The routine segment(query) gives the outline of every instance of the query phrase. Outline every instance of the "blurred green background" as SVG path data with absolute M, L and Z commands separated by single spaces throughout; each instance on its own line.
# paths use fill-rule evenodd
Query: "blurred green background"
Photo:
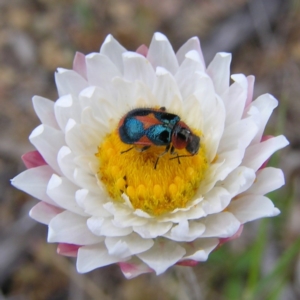
M 174 299 L 212 299 L 221 300 L 280 299 L 287 300 L 300 299 L 300 188 L 300 0 L 294 0 L 144 0 L 89 0 L 1 0 L 0 5 L 0 199 L 0 299 L 19 300 L 55 300 L 118 299 L 123 300 Z M 82 275 L 76 274 L 74 261 L 57 255 L 55 245 L 46 244 L 47 227 L 30 220 L 27 212 L 37 201 L 10 186 L 9 180 L 25 168 L 20 159 L 21 154 L 33 149 L 27 139 L 33 128 L 39 124 L 32 107 L 31 99 L 33 95 L 39 95 L 55 100 L 57 96 L 53 75 L 57 67 L 71 68 L 73 57 L 76 51 L 87 53 L 98 51 L 106 35 L 111 32 L 127 49 L 134 50 L 141 44 L 149 45 L 154 31 L 160 31 L 167 35 L 176 51 L 189 37 L 198 36 L 201 40 L 207 64 L 219 50 L 233 53 L 232 72 L 256 75 L 255 96 L 268 92 L 274 95 L 280 102 L 268 125 L 267 134 L 285 134 L 290 142 L 290 146 L 274 156 L 268 164 L 284 169 L 287 185 L 269 196 L 282 211 L 278 217 L 246 224 L 242 235 L 239 239 L 224 245 L 219 250 L 212 253 L 208 261 L 193 268 L 175 267 L 158 277 L 153 274 L 144 275 L 132 280 L 126 280 L 117 266 L 110 266 Z

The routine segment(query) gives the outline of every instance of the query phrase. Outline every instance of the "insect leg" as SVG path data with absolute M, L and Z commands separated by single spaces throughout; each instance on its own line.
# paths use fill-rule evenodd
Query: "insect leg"
M 143 152 L 150 148 L 152 146 L 150 145 L 145 145 L 147 146 L 143 146 L 142 148 L 134 148 L 139 152 Z
M 141 148 L 138 148 L 134 146 L 129 148 L 129 149 L 122 151 L 121 154 L 128 152 L 134 148 L 139 152 L 143 152 L 150 148 L 150 145 L 147 145 Z
M 173 153 L 178 155 L 175 157 L 170 158 L 169 160 L 178 159 L 179 161 L 179 158 L 184 157 L 190 157 L 195 155 L 179 155 L 175 152 L 176 153 Z
M 171 155 L 176 155 L 176 157 L 170 159 L 176 159 L 177 157 L 178 163 L 179 164 L 180 164 L 180 160 L 179 157 L 180 157 L 176 151 L 175 153 L 175 150 L 174 146 L 172 146 L 170 152 Z
M 133 149 L 134 147 L 134 146 L 124 151 L 121 151 L 121 154 L 125 153 Z
M 158 163 L 159 158 L 166 154 L 169 150 L 170 148 L 170 144 L 166 146 L 165 151 L 158 155 L 157 159 L 154 166 L 154 168 L 155 170 Z

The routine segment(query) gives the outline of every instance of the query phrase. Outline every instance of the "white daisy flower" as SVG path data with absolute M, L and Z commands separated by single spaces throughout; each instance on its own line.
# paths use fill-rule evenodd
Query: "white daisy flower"
M 99 52 L 86 55 L 76 53 L 73 70 L 59 69 L 55 75 L 59 97 L 56 103 L 36 95 L 33 99 L 34 108 L 42 124 L 35 128 L 29 138 L 37 151 L 26 154 L 24 160 L 28 169 L 13 179 L 11 184 L 41 201 L 31 209 L 30 216 L 37 221 L 48 225 L 48 242 L 58 243 L 58 253 L 77 257 L 77 270 L 82 273 L 117 262 L 125 276 L 131 278 L 146 272 L 162 273 L 174 264 L 191 265 L 207 260 L 208 256 L 219 244 L 236 237 L 240 234 L 244 223 L 263 217 L 276 216 L 280 212 L 264 194 L 283 186 L 284 180 L 282 170 L 263 165 L 274 152 L 286 146 L 288 142 L 284 136 L 263 138 L 264 128 L 278 100 L 266 93 L 252 102 L 254 77 L 241 74 L 232 75 L 233 85 L 229 84 L 231 54 L 219 52 L 206 68 L 198 38 L 191 38 L 175 54 L 167 38 L 162 33 L 155 33 L 148 49 L 143 45 L 135 52 L 128 51 L 109 34 Z

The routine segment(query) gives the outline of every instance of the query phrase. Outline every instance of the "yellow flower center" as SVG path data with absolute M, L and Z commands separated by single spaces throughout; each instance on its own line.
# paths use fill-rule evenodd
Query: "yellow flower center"
M 205 146 L 201 144 L 198 154 L 193 156 L 183 157 L 178 159 L 176 155 L 167 153 L 159 158 L 156 168 L 155 163 L 159 155 L 165 151 L 165 146 L 152 146 L 148 149 L 142 152 L 138 151 L 141 147 L 126 144 L 121 141 L 117 129 L 105 137 L 103 143 L 99 146 L 96 155 L 99 160 L 100 166 L 98 173 L 98 177 L 104 184 L 111 198 L 117 201 L 124 201 L 121 195 L 124 193 L 128 196 L 132 205 L 136 209 L 140 209 L 151 215 L 157 216 L 172 211 L 177 208 L 185 208 L 196 192 L 208 166 L 205 151 Z M 179 150 L 175 149 L 178 155 L 190 155 L 186 150 Z M 132 147 L 128 152 L 124 152 Z

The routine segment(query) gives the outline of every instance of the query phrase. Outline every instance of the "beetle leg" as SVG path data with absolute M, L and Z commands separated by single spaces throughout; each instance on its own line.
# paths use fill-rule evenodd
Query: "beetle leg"
M 154 168 L 155 170 L 158 163 L 159 158 L 166 154 L 169 150 L 170 148 L 170 144 L 166 146 L 165 151 L 158 155 L 157 159 L 154 166 Z
M 179 161 L 179 158 L 184 157 L 190 157 L 195 155 L 179 155 L 175 152 L 176 153 L 173 153 L 178 155 L 175 157 L 170 158 L 169 160 L 178 159 Z
M 134 146 L 124 151 L 121 151 L 121 154 L 125 153 L 133 149 L 134 147 Z
M 172 146 L 170 152 L 171 155 L 175 155 L 177 156 L 170 159 L 176 159 L 177 157 L 178 163 L 179 164 L 180 164 L 180 160 L 179 157 L 180 157 L 176 151 L 175 153 L 175 149 L 174 146 Z
M 134 148 L 139 152 L 144 152 L 145 151 L 151 147 L 151 145 L 147 145 L 145 146 L 141 147 L 143 148 L 136 148 L 138 147 Z
M 142 148 L 138 148 L 134 146 L 129 148 L 129 149 L 122 151 L 121 154 L 128 152 L 134 148 L 139 152 L 143 152 L 151 147 L 149 146 L 151 145 L 148 145 L 144 146 Z

